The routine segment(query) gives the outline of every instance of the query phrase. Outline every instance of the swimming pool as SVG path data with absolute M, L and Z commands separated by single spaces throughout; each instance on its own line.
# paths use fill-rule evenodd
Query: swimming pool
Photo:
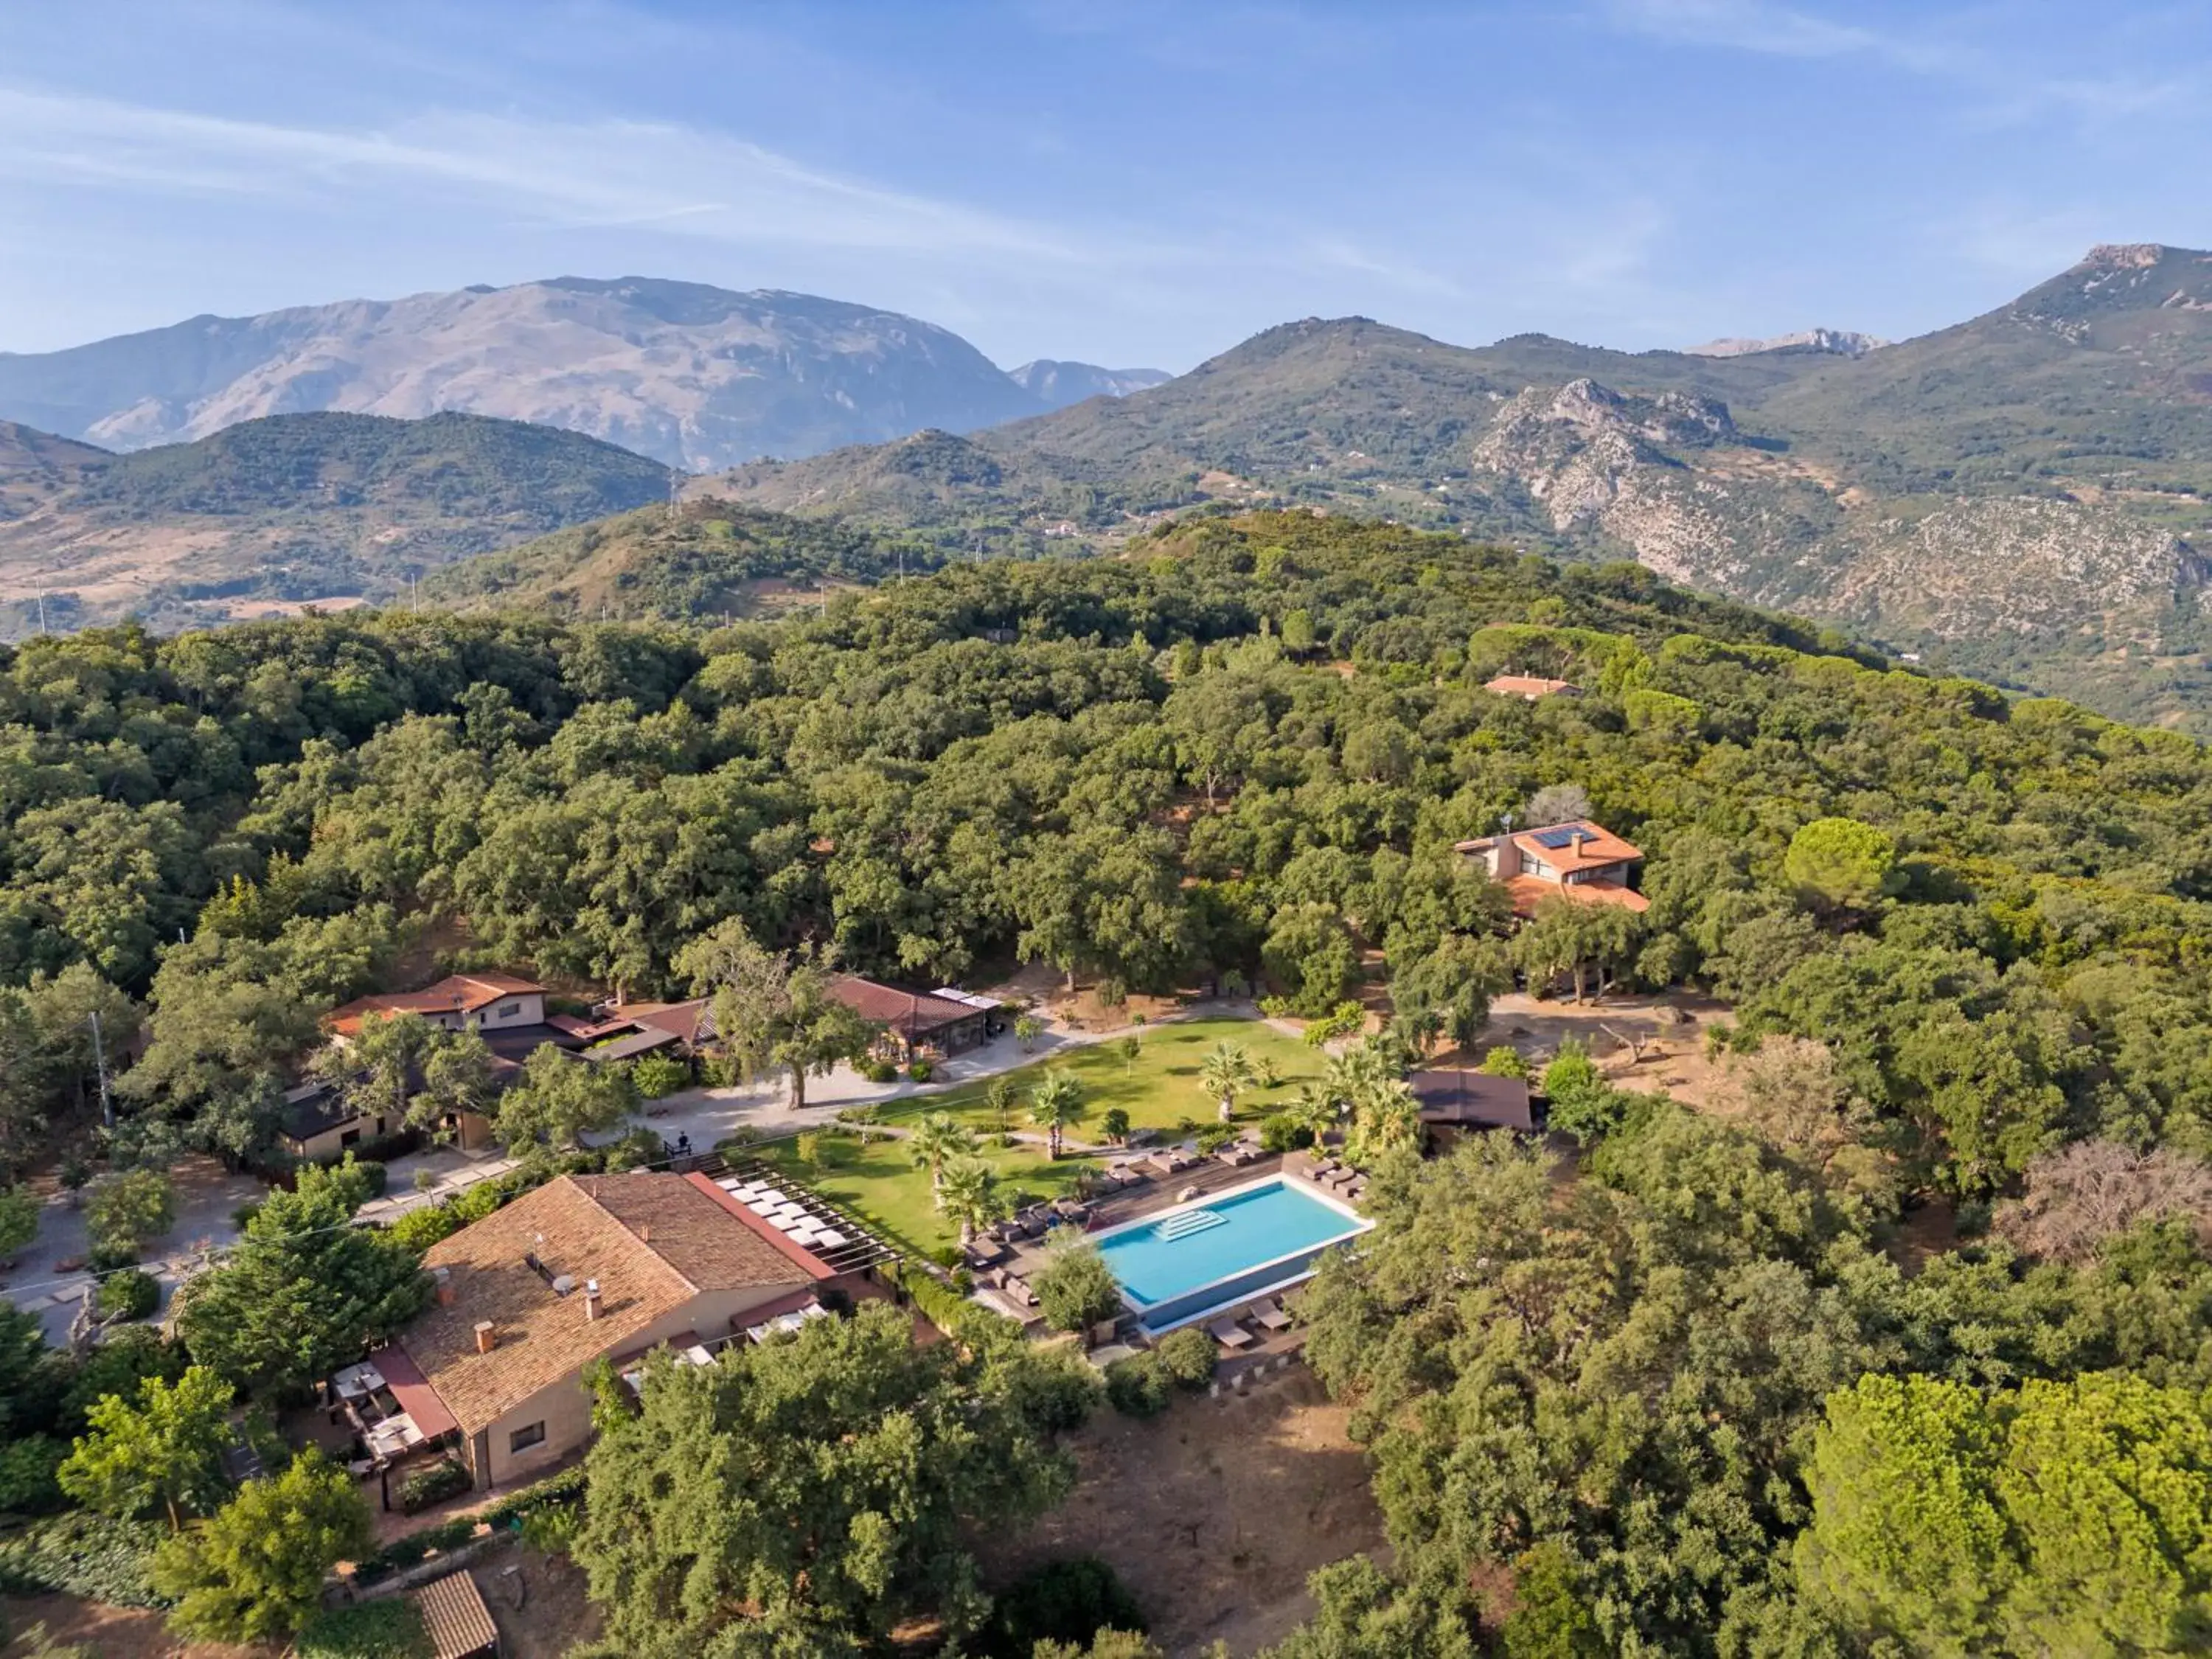
M 1314 1260 L 1328 1247 L 1354 1237 L 1374 1225 L 1335 1200 L 1282 1176 L 1273 1176 L 1107 1230 L 1091 1239 L 1121 1286 L 1124 1299 L 1148 1332 L 1158 1333 L 1203 1316 L 1227 1304 L 1285 1287 L 1309 1276 Z

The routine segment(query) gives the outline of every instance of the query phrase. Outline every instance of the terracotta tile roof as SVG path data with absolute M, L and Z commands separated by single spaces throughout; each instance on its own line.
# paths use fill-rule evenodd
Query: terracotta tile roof
M 1565 692 L 1579 692 L 1580 688 L 1573 683 L 1564 680 L 1518 675 L 1500 675 L 1486 683 L 1483 689 L 1493 694 L 1520 696 L 1530 700 Z
M 829 988 L 831 994 L 871 1021 L 881 1023 L 910 1037 L 977 1017 L 984 1011 L 927 994 L 905 991 L 852 975 L 835 979 Z
M 1508 878 L 1504 884 L 1516 915 L 1533 916 L 1538 905 L 1547 899 L 1563 897 L 1577 902 L 1612 905 L 1640 914 L 1649 908 L 1646 896 L 1617 882 L 1595 880 L 1562 884 L 1523 873 Z
M 423 1256 L 426 1268 L 446 1268 L 452 1300 L 434 1304 L 404 1332 L 400 1344 L 465 1432 L 473 1432 L 603 1353 L 621 1352 L 651 1325 L 708 1290 L 801 1285 L 812 1282 L 803 1250 L 780 1238 L 771 1244 L 750 1216 L 737 1216 L 683 1176 L 653 1171 L 556 1179 L 436 1244 Z M 592 1279 L 601 1286 L 601 1316 L 586 1319 L 581 1286 Z M 487 1319 L 497 1328 L 492 1353 L 477 1352 L 474 1327 Z M 557 1294 L 548 1281 L 565 1275 L 575 1282 L 568 1295 Z M 535 1255 L 543 1273 L 524 1258 Z
M 1642 858 L 1641 849 L 1591 821 L 1577 820 L 1515 832 L 1513 839 L 1524 857 L 1537 860 L 1566 874 Z M 1579 846 L 1569 837 L 1580 834 Z
M 496 1650 L 500 1637 L 486 1603 L 471 1573 L 465 1568 L 409 1592 L 409 1597 L 419 1610 L 434 1659 L 469 1659 Z
M 324 1019 L 331 1029 L 349 1036 L 358 1032 L 363 1018 L 372 1012 L 386 1016 L 402 1012 L 430 1013 L 477 1011 L 507 996 L 542 993 L 544 986 L 496 972 L 451 975 L 418 992 L 374 994 L 359 998 L 334 1009 Z
M 668 1032 L 687 1044 L 715 1036 L 711 1000 L 703 998 L 673 1003 L 640 1002 L 616 1006 L 610 1024 L 623 1022 Z

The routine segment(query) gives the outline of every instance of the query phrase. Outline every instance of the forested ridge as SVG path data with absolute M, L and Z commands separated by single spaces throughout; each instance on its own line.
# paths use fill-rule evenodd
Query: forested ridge
M 322 1008 L 385 981 L 419 928 L 465 925 L 467 960 L 658 993 L 687 990 L 677 953 L 732 916 L 768 945 L 823 942 L 854 967 L 934 984 L 1023 958 L 1133 990 L 1238 975 L 1316 1015 L 1379 970 L 1418 1040 L 1452 1029 L 1455 988 L 1506 951 L 1501 894 L 1451 848 L 1564 785 L 1645 853 L 1649 914 L 1603 929 L 1545 913 L 1510 948 L 1532 981 L 1586 962 L 1626 981 L 1699 983 L 1732 1003 L 1742 1109 L 1729 1121 L 1616 1093 L 1563 1060 L 1553 1120 L 1582 1143 L 1582 1180 L 1557 1182 L 1541 1147 L 1499 1141 L 1378 1176 L 1371 1247 L 1328 1270 L 1310 1299 L 1316 1369 L 1359 1408 L 1403 1582 L 1343 1569 L 1290 1655 L 1462 1653 L 1479 1617 L 1512 1652 L 2188 1652 L 2212 1627 L 2212 1288 L 2197 1161 L 2212 1150 L 2212 1018 L 2198 988 L 2212 942 L 2212 764 L 2191 740 L 1856 659 L 1802 626 L 1669 589 L 1637 566 L 1559 567 L 1402 529 L 1289 514 L 1170 526 L 1113 562 L 975 564 L 829 599 L 818 612 L 714 629 L 404 612 L 268 624 L 161 641 L 129 629 L 27 642 L 5 657 L 1 1036 L 11 1079 L 0 1157 L 23 1158 L 84 1100 L 83 1007 L 149 1039 L 125 1077 L 118 1151 L 257 1150 Z M 1934 1196 L 1957 1206 L 1964 1239 L 1907 1276 L 1889 1249 L 1903 1206 Z M 1500 670 L 1569 675 L 1587 695 L 1528 703 L 1480 690 Z M 2085 1586 L 2062 1540 L 2105 1529 L 2110 1577 Z M 2112 1471 L 2164 1470 L 2148 1497 Z M 1881 1537 L 1940 1541 L 1900 1561 Z

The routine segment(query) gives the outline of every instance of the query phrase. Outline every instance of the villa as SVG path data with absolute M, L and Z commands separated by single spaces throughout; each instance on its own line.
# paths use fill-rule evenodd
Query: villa
M 1526 919 L 1547 897 L 1563 896 L 1579 902 L 1615 905 L 1637 913 L 1647 909 L 1649 902 L 1632 885 L 1642 850 L 1589 820 L 1578 820 L 1529 830 L 1459 842 L 1455 849 L 1461 856 L 1480 860 L 1492 878 L 1507 886 L 1516 914 Z
M 640 1171 L 606 1176 L 557 1177 L 431 1247 L 423 1262 L 438 1284 L 435 1304 L 370 1360 L 407 1422 L 394 1431 L 388 1415 L 375 1428 L 394 1448 L 449 1444 L 481 1489 L 534 1478 L 583 1446 L 591 1437 L 592 1395 L 581 1376 L 600 1357 L 627 1370 L 655 1349 L 669 1349 L 682 1363 L 707 1364 L 723 1348 L 778 1322 L 812 1316 L 832 1288 L 854 1294 L 866 1270 L 845 1266 L 820 1225 L 773 1219 L 704 1176 Z

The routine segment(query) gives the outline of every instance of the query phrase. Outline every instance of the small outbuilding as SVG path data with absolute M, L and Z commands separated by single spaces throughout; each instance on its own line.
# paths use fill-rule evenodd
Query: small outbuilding
M 1529 1086 L 1526 1079 L 1491 1075 L 1469 1069 L 1441 1067 L 1416 1072 L 1409 1080 L 1422 1124 L 1431 1129 L 1460 1133 L 1498 1128 L 1533 1133 L 1534 1127 Z
M 476 1659 L 501 1654 L 501 1637 L 486 1603 L 471 1572 L 464 1569 L 417 1588 L 408 1594 L 421 1615 L 432 1659 Z

